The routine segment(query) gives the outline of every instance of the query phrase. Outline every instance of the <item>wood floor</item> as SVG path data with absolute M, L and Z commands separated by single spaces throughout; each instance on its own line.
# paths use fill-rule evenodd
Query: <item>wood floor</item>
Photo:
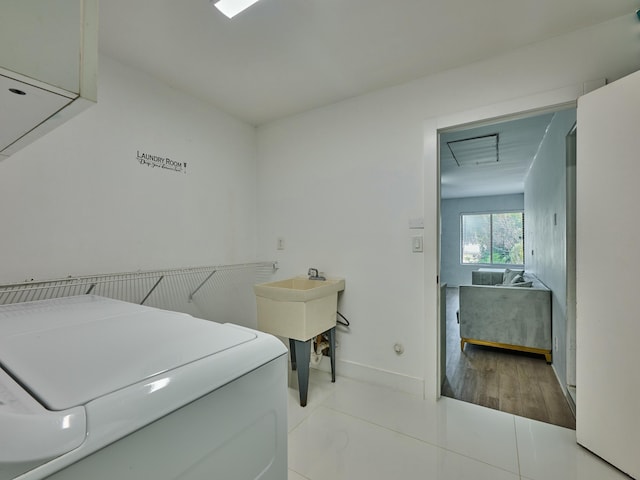
M 446 375 L 442 390 L 443 395 L 529 418 L 569 428 L 575 429 L 575 419 L 553 371 L 551 366 L 546 363 L 543 356 L 467 344 L 463 353 L 460 349 L 459 327 L 455 317 L 458 306 L 458 288 L 447 288 L 447 342 Z

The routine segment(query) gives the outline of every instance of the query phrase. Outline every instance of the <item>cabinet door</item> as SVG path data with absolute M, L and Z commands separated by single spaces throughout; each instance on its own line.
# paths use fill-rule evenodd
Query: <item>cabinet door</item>
M 76 94 L 80 93 L 79 85 L 80 73 L 82 33 L 82 2 L 78 0 L 2 0 L 0 19 L 0 67 Z
M 640 477 L 640 414 L 637 407 L 640 394 L 640 371 L 638 367 L 638 342 L 640 331 L 638 288 L 640 224 L 637 217 L 640 197 L 640 71 L 579 98 L 577 114 L 577 236 L 576 240 L 577 334 L 577 442 L 636 479 Z
M 73 100 L 70 98 L 0 75 L 0 152 L 68 104 Z M 13 92 L 22 92 L 23 94 Z

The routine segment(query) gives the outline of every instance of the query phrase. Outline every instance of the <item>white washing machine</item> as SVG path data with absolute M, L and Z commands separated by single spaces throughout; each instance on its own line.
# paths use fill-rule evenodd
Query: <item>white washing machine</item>
M 286 347 L 273 336 L 230 324 L 220 324 L 181 314 L 94 296 L 82 296 L 0 306 L 0 480 L 15 479 L 155 479 L 283 480 L 287 478 L 287 382 Z

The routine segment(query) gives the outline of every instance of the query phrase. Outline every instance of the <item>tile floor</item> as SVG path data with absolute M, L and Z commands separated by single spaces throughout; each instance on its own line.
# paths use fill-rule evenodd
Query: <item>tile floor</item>
M 439 401 L 426 401 L 407 394 L 341 377 L 332 385 L 329 373 L 312 370 L 307 407 L 300 408 L 295 374 L 290 376 L 288 413 L 289 469 L 288 480 L 369 480 L 408 479 L 443 480 L 592 480 L 627 479 L 629 478 L 577 445 L 575 431 L 444 397 Z

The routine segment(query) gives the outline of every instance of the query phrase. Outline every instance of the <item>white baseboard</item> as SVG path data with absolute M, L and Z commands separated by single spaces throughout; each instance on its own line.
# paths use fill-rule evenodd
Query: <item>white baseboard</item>
M 555 364 L 553 362 L 551 366 L 554 373 L 564 395 L 575 418 L 576 413 L 575 400 L 571 395 L 569 391 L 569 387 L 562 383 L 556 369 Z
M 350 361 L 336 359 L 336 375 L 385 387 L 420 397 L 424 398 L 424 379 L 410 376 L 365 365 Z M 323 357 L 319 365 L 310 364 L 312 368 L 330 372 L 330 362 L 329 357 Z

